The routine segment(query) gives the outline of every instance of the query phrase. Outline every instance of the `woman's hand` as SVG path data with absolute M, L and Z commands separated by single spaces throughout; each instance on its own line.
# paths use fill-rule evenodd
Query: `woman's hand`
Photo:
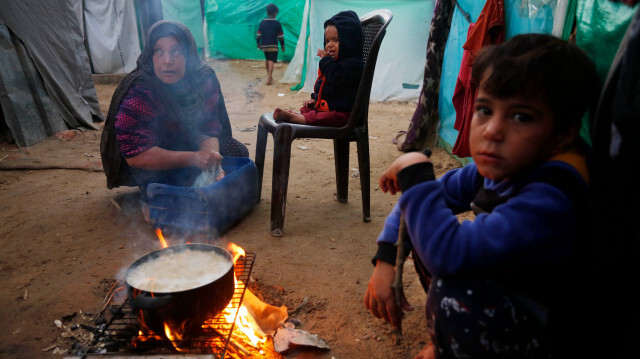
M 195 152 L 195 156 L 193 165 L 205 171 L 211 170 L 212 168 L 220 163 L 223 157 L 219 152 L 219 142 L 218 138 L 214 137 L 210 137 L 201 141 L 199 144 L 200 151 Z
M 398 181 L 397 174 L 403 169 L 414 164 L 422 162 L 429 162 L 429 158 L 425 155 L 419 152 L 411 152 L 403 155 L 396 159 L 382 174 L 379 179 L 379 185 L 383 192 L 389 192 L 394 195 L 397 192 L 401 191 Z
M 381 318 L 390 323 L 397 329 L 401 329 L 401 318 L 398 314 L 398 312 L 393 291 L 391 287 L 395 279 L 395 270 L 394 266 L 386 262 L 378 260 L 376 266 L 368 284 L 367 291 L 364 298 L 365 307 L 370 310 L 375 317 Z M 408 302 L 405 297 L 401 298 L 403 310 L 413 311 L 413 307 Z
M 193 166 L 197 167 L 204 171 L 212 170 L 216 165 L 219 165 L 223 157 L 216 151 L 207 149 L 206 149 L 194 152 Z

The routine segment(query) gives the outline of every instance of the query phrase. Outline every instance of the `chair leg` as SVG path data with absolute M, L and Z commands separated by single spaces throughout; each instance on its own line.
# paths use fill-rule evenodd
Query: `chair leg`
M 271 221 L 270 225 L 271 231 L 271 235 L 279 237 L 283 235 L 283 230 L 286 207 L 286 201 L 288 185 L 288 180 L 290 167 L 291 147 L 291 128 L 288 126 L 284 126 L 274 132 L 274 143 L 273 166 L 272 186 Z
M 371 222 L 370 207 L 370 158 L 368 136 L 366 132 L 357 142 L 357 148 L 360 177 L 362 199 L 363 211 L 363 222 Z
M 337 196 L 338 202 L 347 202 L 348 198 L 349 154 L 349 140 L 343 140 L 333 139 L 334 146 L 335 168 L 336 176 Z
M 266 148 L 268 133 L 262 126 L 258 125 L 257 138 L 256 150 L 255 159 L 255 164 L 258 170 L 258 201 L 260 201 L 262 188 L 264 167 Z

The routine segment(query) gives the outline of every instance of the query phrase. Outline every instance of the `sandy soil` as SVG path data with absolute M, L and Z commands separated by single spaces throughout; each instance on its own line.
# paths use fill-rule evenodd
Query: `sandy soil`
M 0 143 L 0 323 L 0 358 L 65 357 L 76 340 L 88 334 L 81 328 L 70 332 L 56 327 L 57 319 L 67 328 L 75 324 L 91 325 L 104 306 L 105 299 L 126 268 L 137 258 L 160 247 L 153 228 L 145 223 L 136 202 L 128 200 L 137 190 L 133 188 L 107 189 L 99 158 L 99 131 L 80 132 L 68 131 L 29 148 Z M 371 103 L 369 119 L 372 174 L 371 223 L 363 223 L 355 148 L 352 144 L 349 202 L 341 203 L 336 200 L 332 142 L 325 140 L 296 140 L 293 147 L 284 237 L 273 237 L 269 234 L 272 140 L 268 142 L 262 198 L 249 215 L 228 231 L 220 240 L 233 242 L 256 255 L 250 288 L 268 304 L 297 308 L 308 296 L 308 301 L 295 316 L 303 329 L 320 337 L 331 347 L 330 351 L 297 349 L 285 354 L 287 358 L 411 358 L 428 342 L 424 320 L 425 295 L 409 261 L 405 273 L 406 294 L 416 310 L 407 313 L 404 322 L 404 342 L 395 346 L 390 325 L 373 317 L 363 306 L 363 297 L 372 268 L 370 260 L 376 249 L 375 241 L 387 214 L 398 198 L 379 191 L 376 182 L 380 173 L 400 154 L 392 140 L 398 131 L 406 130 L 416 103 Z M 229 60 L 212 62 L 221 81 L 235 137 L 247 144 L 253 157 L 255 152 L 256 126 L 260 114 L 271 111 L 277 106 L 296 109 L 309 94 L 290 92 L 290 84 L 278 83 L 287 64 L 275 64 L 275 85 L 266 86 L 263 62 Z M 433 158 L 438 175 L 460 165 L 442 150 L 435 150 Z M 106 114 L 115 84 L 97 85 L 101 111 Z

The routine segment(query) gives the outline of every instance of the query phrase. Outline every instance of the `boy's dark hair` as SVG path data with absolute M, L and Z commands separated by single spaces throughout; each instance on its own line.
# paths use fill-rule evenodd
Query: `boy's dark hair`
M 266 7 L 266 11 L 269 16 L 275 16 L 279 11 L 278 7 L 274 4 L 268 4 Z
M 557 133 L 563 133 L 572 128 L 580 128 L 582 116 L 589 107 L 595 104 L 599 86 L 594 64 L 580 48 L 565 41 L 549 35 L 539 34 L 521 34 L 502 44 L 483 48 L 475 59 L 472 69 L 472 80 L 477 87 L 499 98 L 516 97 L 543 99 L 551 106 Z

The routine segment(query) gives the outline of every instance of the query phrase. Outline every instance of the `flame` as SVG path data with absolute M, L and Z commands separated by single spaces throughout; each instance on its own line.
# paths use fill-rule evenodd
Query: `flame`
M 176 330 L 172 330 L 168 323 L 165 322 L 164 325 L 165 333 L 167 337 L 170 341 L 176 350 L 180 352 L 185 351 L 179 347 L 177 342 L 182 341 L 183 338 L 182 333 Z
M 221 313 L 228 323 L 233 323 L 235 317 L 235 325 L 233 331 L 233 336 L 242 339 L 253 347 L 258 347 L 267 341 L 267 337 L 266 336 L 255 322 L 255 321 L 243 303 L 238 309 L 236 310 L 231 303 Z
M 238 246 L 232 242 L 229 242 L 227 246 L 229 252 L 233 255 L 233 259 L 234 265 L 240 257 L 244 257 L 246 252 L 245 252 L 243 248 Z
M 168 247 L 167 243 L 164 238 L 164 237 L 160 228 L 158 228 L 157 230 L 156 228 L 156 233 L 161 244 L 162 249 L 163 248 L 167 248 Z
M 241 352 L 246 355 L 251 355 L 242 345 L 251 346 L 253 350 L 258 350 L 261 355 L 264 354 L 265 344 L 268 340 L 268 336 L 263 332 L 256 320 L 248 308 L 242 302 L 239 307 L 232 300 L 220 314 L 227 323 L 235 323 L 231 337 L 231 344 L 235 346 Z M 183 331 L 179 328 L 173 328 L 170 323 L 165 322 L 164 327 L 166 338 L 170 340 L 175 349 L 180 352 L 189 351 L 178 346 L 183 341 Z M 232 255 L 234 264 L 236 264 L 239 258 L 244 257 L 246 253 L 243 248 L 229 241 L 227 248 Z M 156 228 L 156 233 L 163 249 L 168 247 L 161 230 Z M 220 328 L 216 328 L 215 320 L 208 320 L 202 325 L 203 329 L 208 327 L 220 332 Z M 262 304 L 268 305 L 259 301 L 246 287 L 244 296 L 254 298 Z M 149 329 L 149 338 L 162 339 Z M 234 282 L 236 287 L 243 283 L 234 276 Z M 142 331 L 140 331 L 138 340 L 145 341 Z
M 267 337 L 259 327 L 247 308 L 242 304 L 236 309 L 232 301 L 227 306 L 221 313 L 228 323 L 235 323 L 233 330 L 233 336 L 242 338 L 244 342 L 245 342 L 256 348 L 267 341 Z M 246 253 L 243 248 L 229 241 L 227 248 L 232 255 L 234 264 L 236 264 L 240 257 L 244 257 Z M 237 287 L 240 283 L 234 275 L 235 286 Z M 248 287 L 244 292 L 249 292 Z

